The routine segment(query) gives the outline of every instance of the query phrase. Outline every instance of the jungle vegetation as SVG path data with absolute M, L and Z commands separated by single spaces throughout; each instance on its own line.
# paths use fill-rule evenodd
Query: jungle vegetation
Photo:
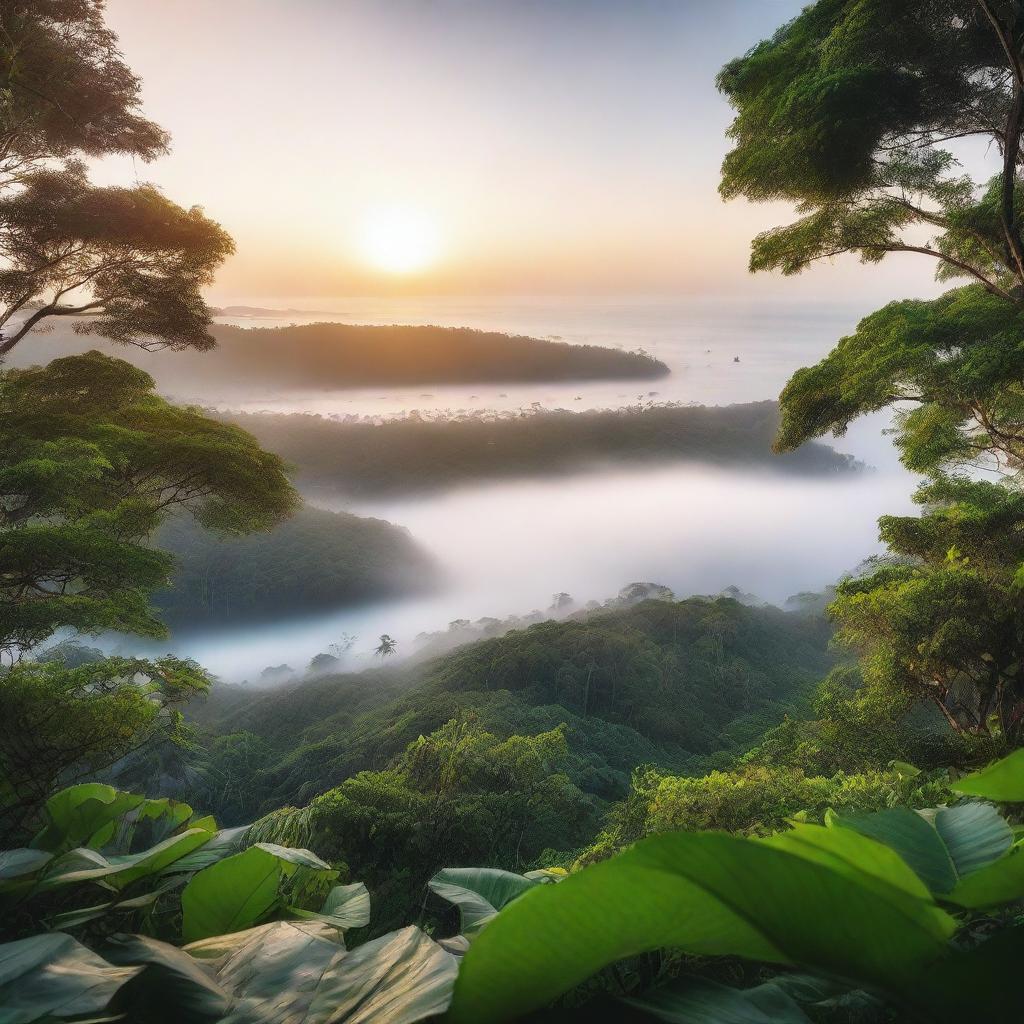
M 797 203 L 799 219 L 754 240 L 752 268 L 788 272 L 845 251 L 872 262 L 906 250 L 935 260 L 940 279 L 967 281 L 937 300 L 894 303 L 868 318 L 820 364 L 796 374 L 784 393 L 778 447 L 841 429 L 861 413 L 897 405 L 899 440 L 907 464 L 925 475 L 918 516 L 885 517 L 880 526 L 891 553 L 838 585 L 829 613 L 856 664 L 816 665 L 826 679 L 806 689 L 795 668 L 826 630 L 732 601 L 651 602 L 481 642 L 434 662 L 418 696 L 443 702 L 446 718 L 414 736 L 415 706 L 366 739 L 382 763 L 356 771 L 301 806 L 223 828 L 200 801 L 251 817 L 249 782 L 293 732 L 315 743 L 302 707 L 286 713 L 294 694 L 323 701 L 332 679 L 273 696 L 267 729 L 208 736 L 219 690 L 187 724 L 181 714 L 211 683 L 199 667 L 185 662 L 33 657 L 61 629 L 88 634 L 112 627 L 151 635 L 161 630 L 148 595 L 168 578 L 170 559 L 144 542 L 172 506 L 226 532 L 264 528 L 296 505 L 279 461 L 240 430 L 156 397 L 150 379 L 130 365 L 95 354 L 0 376 L 0 564 L 5 663 L 0 671 L 0 1011 L 11 1024 L 91 1020 L 1017 1022 L 1024 1012 L 1020 310 L 1024 303 L 1020 137 L 1024 131 L 1024 13 L 1018 0 L 818 0 L 770 38 L 729 64 L 718 81 L 737 113 L 723 170 L 723 194 Z M 153 157 L 166 140 L 138 113 L 138 86 L 103 24 L 99 0 L 35 0 L 2 7 L 5 76 L 0 226 L 13 257 L 9 294 L 64 316 L 61 300 L 77 269 L 55 275 L 28 261 L 55 236 L 95 269 L 97 325 L 122 341 L 150 330 L 162 343 L 202 346 L 206 312 L 195 290 L 225 245 L 205 221 L 195 222 L 212 249 L 153 243 L 170 268 L 154 276 L 139 261 L 147 220 L 124 248 L 127 278 L 104 265 L 106 228 L 97 242 L 77 201 L 46 205 L 47 188 L 88 189 L 77 166 L 51 172 L 54 162 L 117 151 Z M 590 723 L 609 737 L 606 750 L 631 730 L 647 743 L 712 744 L 731 710 L 760 712 L 801 696 L 803 705 L 690 775 L 682 767 L 635 764 L 629 788 L 610 808 L 579 773 L 577 722 Z M 1003 166 L 990 182 L 970 182 L 943 146 L 976 135 L 991 143 Z M 366 679 L 323 725 L 353 728 L 353 737 L 377 710 Z M 174 799 L 148 787 L 193 786 L 199 800 Z M 520 710 L 501 730 L 476 709 Z M 429 857 L 480 858 L 431 872 Z M 169 312 L 184 307 L 183 333 L 167 329 Z M 379 879 L 383 908 L 358 874 Z M 791 671 L 776 675 L 769 665 L 789 656 Z
M 772 456 L 771 447 L 778 425 L 777 404 L 768 401 L 719 407 L 642 404 L 622 410 L 580 412 L 532 411 L 502 416 L 475 415 L 435 418 L 413 415 L 377 422 L 354 419 L 342 422 L 310 414 L 231 414 L 229 418 L 296 467 L 296 481 L 305 491 L 372 497 L 431 491 L 474 480 L 583 471 L 589 468 L 682 460 L 710 465 L 804 474 L 844 474 L 864 468 L 854 459 L 816 441 L 784 456 Z
M 437 578 L 438 569 L 405 530 L 385 521 L 306 506 L 265 534 L 236 537 L 205 529 L 187 517 L 170 518 L 155 534 L 154 545 L 175 557 L 171 586 L 156 593 L 153 598 L 162 618 L 175 629 L 232 625 L 286 618 L 384 598 L 426 591 Z

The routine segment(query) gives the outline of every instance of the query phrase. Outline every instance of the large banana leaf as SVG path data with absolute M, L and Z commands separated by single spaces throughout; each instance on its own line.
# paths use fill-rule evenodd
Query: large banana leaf
M 66 934 L 52 932 L 0 945 L 0 1024 L 25 1024 L 46 1019 L 60 1019 L 98 1013 L 103 1010 L 119 987 L 139 972 L 139 968 L 113 966 Z
M 33 877 L 46 866 L 53 856 L 50 852 L 34 849 L 20 848 L 0 852 L 0 893 L 22 889 L 32 884 Z
M 1012 829 L 993 806 L 983 803 L 971 802 L 921 813 L 900 806 L 873 813 L 844 816 L 836 822 L 843 827 L 855 830 L 892 848 L 907 862 L 935 894 L 950 893 L 962 879 L 1006 854 L 1013 841 Z
M 1024 802 L 1024 747 L 994 763 L 951 784 L 951 788 L 959 792 L 1002 802 Z
M 981 909 L 995 907 L 1024 899 L 1024 842 L 1019 842 L 1004 856 L 962 879 L 945 898 L 957 905 L 972 909 Z
M 208 1024 L 219 1020 L 229 1024 L 409 1024 L 443 1012 L 448 1004 L 456 972 L 456 960 L 416 927 L 405 928 L 347 952 L 337 941 L 337 931 L 322 922 L 279 922 L 194 943 L 181 950 L 150 940 L 131 936 L 110 953 L 120 963 L 146 963 L 146 971 L 123 988 L 114 1006 L 138 1024 Z
M 428 883 L 429 888 L 440 897 L 457 906 L 460 912 L 460 932 L 468 938 L 472 937 L 508 903 L 530 889 L 542 884 L 540 880 L 493 868 L 447 868 L 437 873 Z
M 182 891 L 183 935 L 187 942 L 247 929 L 261 920 L 279 904 L 281 882 L 300 868 L 333 876 L 329 865 L 307 850 L 285 848 L 272 844 L 258 844 L 249 849 L 220 860 L 196 873 Z
M 143 877 L 163 872 L 176 862 L 210 841 L 212 833 L 203 828 L 191 828 L 167 839 L 153 847 L 138 853 L 108 857 L 87 848 L 74 849 L 54 859 L 42 874 L 39 886 L 42 891 L 85 882 L 98 882 L 121 889 Z
M 323 921 L 343 931 L 368 925 L 370 920 L 371 903 L 369 893 L 364 883 L 355 883 L 348 885 L 335 886 L 328 894 L 318 913 L 295 907 L 289 907 L 289 914 L 300 918 Z
M 841 863 L 841 854 L 804 856 L 787 849 L 716 833 L 676 833 L 648 838 L 616 857 L 578 872 L 557 886 L 539 886 L 513 901 L 479 933 L 462 962 L 451 1013 L 453 1022 L 504 1021 L 543 1006 L 612 961 L 661 947 L 677 947 L 694 954 L 738 956 L 782 964 L 796 964 L 925 1003 L 927 995 L 919 993 L 921 972 L 949 954 L 948 940 L 956 923 L 925 897 L 912 894 L 902 870 L 887 882 L 878 861 L 873 882 Z
M 173 862 L 164 869 L 164 874 L 175 874 L 196 872 L 217 862 L 239 851 L 241 845 L 250 826 L 244 825 L 215 831 L 208 842 L 196 850 Z M 195 822 L 197 827 L 203 820 Z M 208 823 L 213 826 L 212 818 Z
M 44 807 L 47 824 L 32 842 L 32 847 L 56 853 L 84 845 L 94 845 L 92 841 L 94 836 L 102 841 L 110 838 L 112 824 L 128 812 L 144 803 L 145 797 L 118 791 L 113 787 L 97 783 L 86 783 L 64 789 L 48 799 Z

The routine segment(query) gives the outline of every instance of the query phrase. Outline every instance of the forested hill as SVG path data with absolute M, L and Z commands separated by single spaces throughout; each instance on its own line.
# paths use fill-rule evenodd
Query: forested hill
M 649 355 L 601 346 L 575 344 L 496 332 L 432 326 L 373 326 L 326 322 L 317 324 L 251 328 L 217 324 L 210 328 L 218 347 L 208 352 L 180 351 L 171 360 L 152 353 L 132 351 L 129 358 L 153 375 L 161 392 L 181 395 L 210 394 L 212 385 L 221 385 L 233 394 L 270 389 L 332 389 L 377 386 L 403 386 L 597 380 L 650 380 L 668 375 L 668 366 Z M 87 344 L 65 327 L 37 343 L 31 362 L 97 347 L 106 348 L 105 343 L 92 337 Z
M 636 764 L 653 763 L 677 769 L 691 761 L 695 767 L 715 751 L 738 748 L 789 712 L 801 710 L 806 694 L 835 661 L 828 648 L 831 630 L 823 619 L 769 608 L 751 608 L 731 599 L 690 599 L 681 602 L 645 601 L 631 608 L 582 614 L 564 621 L 551 621 L 463 647 L 423 665 L 314 679 L 280 690 L 261 692 L 245 687 L 219 686 L 190 713 L 198 726 L 211 737 L 248 732 L 259 738 L 267 756 L 248 786 L 253 810 L 306 801 L 363 769 L 382 767 L 418 738 L 467 713 L 497 736 L 530 735 L 566 723 L 574 779 L 583 789 L 609 799 L 623 794 Z
M 559 410 L 500 416 L 484 415 L 431 419 L 413 415 L 377 423 L 363 420 L 338 421 L 310 414 L 230 414 L 229 418 L 296 467 L 299 485 L 312 489 L 361 496 L 427 491 L 479 479 L 562 473 L 597 465 L 649 463 L 679 460 L 784 473 L 831 474 L 855 472 L 862 467 L 853 458 L 817 441 L 780 456 L 770 450 L 778 425 L 778 403 L 765 401 L 719 407 L 663 405 L 575 413 Z
M 405 529 L 385 521 L 306 506 L 267 533 L 231 538 L 203 529 L 190 518 L 176 517 L 160 528 L 154 543 L 176 556 L 172 586 L 155 594 L 155 601 L 167 623 L 175 627 L 206 627 L 274 620 L 424 590 L 437 580 L 439 569 Z

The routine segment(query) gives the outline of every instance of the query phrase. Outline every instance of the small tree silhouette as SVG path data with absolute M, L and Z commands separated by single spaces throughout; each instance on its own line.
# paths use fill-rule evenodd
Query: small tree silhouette
M 397 642 L 387 634 L 380 635 L 380 642 L 374 653 L 382 658 L 389 656 L 395 653 L 397 646 Z

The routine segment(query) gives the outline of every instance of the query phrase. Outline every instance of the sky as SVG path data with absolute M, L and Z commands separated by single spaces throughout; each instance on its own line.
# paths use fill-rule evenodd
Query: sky
M 200 205 L 234 235 L 238 249 L 210 290 L 213 301 L 402 294 L 712 295 L 826 300 L 858 289 L 877 299 L 906 294 L 935 294 L 927 260 L 896 256 L 880 271 L 847 258 L 794 279 L 746 273 L 749 240 L 756 232 L 789 218 L 786 207 L 721 201 L 716 188 L 731 113 L 713 85 L 716 71 L 800 11 L 800 0 L 207 0 L 108 0 L 108 22 L 118 34 L 128 63 L 143 78 L 144 111 L 173 134 L 173 152 L 150 165 L 109 158 L 95 172 L 103 183 L 153 181 L 178 203 Z

